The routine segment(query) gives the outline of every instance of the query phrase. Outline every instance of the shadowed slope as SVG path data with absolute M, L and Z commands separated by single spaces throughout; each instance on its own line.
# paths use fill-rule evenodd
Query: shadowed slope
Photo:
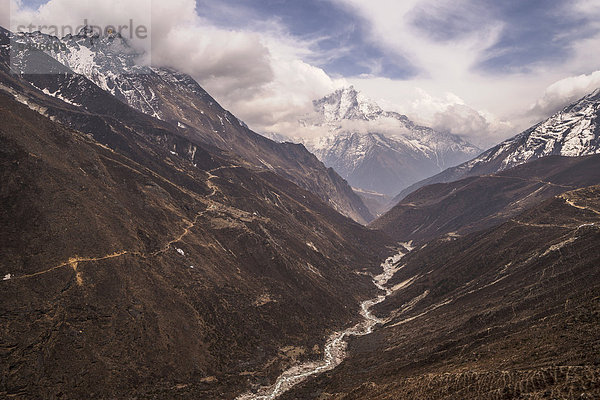
M 356 339 L 350 346 L 351 357 L 336 370 L 305 385 L 283 398 L 314 398 L 321 394 L 332 399 L 445 399 L 466 398 L 489 399 L 597 398 L 600 394 L 600 336 L 597 329 L 600 322 L 600 251 L 600 186 L 565 193 L 525 212 L 498 227 L 456 239 L 444 239 L 431 242 L 406 256 L 390 284 L 396 288 L 396 293 L 377 307 L 378 316 L 386 319 L 385 325 L 369 336 Z
M 209 151 L 141 118 L 135 127 L 107 129 L 103 145 L 87 135 L 63 127 L 38 113 L 45 111 L 30 100 L 35 98 L 62 112 L 57 100 L 16 93 L 18 98 L 29 104 L 29 108 L 0 93 L 1 189 L 0 243 L 2 288 L 0 316 L 3 331 L 0 394 L 47 398 L 55 396 L 110 398 L 152 397 L 151 393 L 182 397 L 232 397 L 243 390 L 248 380 L 261 382 L 270 378 L 296 358 L 314 355 L 330 329 L 339 327 L 356 317 L 358 301 L 373 293 L 369 278 L 353 272 L 378 265 L 387 241 L 332 210 L 312 194 L 270 172 L 248 170 L 227 156 Z M 173 144 L 171 152 L 159 141 L 161 137 Z M 111 119 L 95 119 L 102 126 Z
M 586 157 L 563 157 L 555 156 L 547 157 L 492 175 L 468 178 L 455 182 L 426 186 L 409 195 L 391 210 L 373 223 L 371 227 L 385 231 L 397 240 L 404 241 L 412 240 L 422 242 L 447 234 L 456 236 L 494 226 L 505 221 L 526 209 L 536 205 L 549 198 L 567 191 L 600 183 L 600 154 Z

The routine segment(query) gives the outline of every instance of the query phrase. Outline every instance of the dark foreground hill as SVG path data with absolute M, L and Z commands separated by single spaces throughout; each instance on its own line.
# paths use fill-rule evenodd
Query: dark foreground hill
M 73 109 L 52 98 L 45 98 L 15 76 L 4 75 L 9 94 L 0 94 L 0 227 L 0 330 L 0 396 L 26 398 L 148 398 L 152 397 L 229 398 L 244 390 L 247 381 L 264 382 L 299 357 L 317 356 L 328 332 L 356 318 L 358 302 L 374 291 L 369 278 L 355 272 L 377 266 L 388 242 L 326 206 L 319 198 L 269 171 L 247 169 L 234 158 L 196 144 L 149 117 L 130 118 L 136 111 L 124 111 L 119 120 Z M 44 113 L 70 117 L 75 124 L 97 128 L 102 144 L 93 137 L 53 122 Z
M 351 356 L 335 370 L 296 389 L 282 398 L 375 399 L 595 399 L 600 397 L 600 252 L 600 186 L 565 193 L 525 212 L 497 227 L 455 239 L 444 238 L 417 249 L 400 261 L 400 269 L 391 282 L 396 291 L 389 300 L 378 306 L 377 313 L 387 322 L 372 334 L 352 341 L 350 347 Z

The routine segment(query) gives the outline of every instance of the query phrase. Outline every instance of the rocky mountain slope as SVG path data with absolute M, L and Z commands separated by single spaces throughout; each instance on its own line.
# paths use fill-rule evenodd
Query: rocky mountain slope
M 14 38 L 16 42 L 44 44 L 49 55 L 70 70 L 88 79 L 100 88 L 135 109 L 158 119 L 175 125 L 183 135 L 230 152 L 241 157 L 250 167 L 270 170 L 314 193 L 337 210 L 361 223 L 366 223 L 373 219 L 367 208 L 346 182 L 331 170 L 326 168 L 302 146 L 289 143 L 275 143 L 251 131 L 245 124 L 223 108 L 189 76 L 167 68 L 157 68 L 139 65 L 138 56 L 122 37 L 117 34 L 101 36 L 85 28 L 78 34 L 60 39 L 40 33 L 20 34 Z M 62 88 L 48 93 L 58 98 L 77 104 L 75 97 L 81 97 L 84 92 L 74 93 L 71 86 L 67 94 Z M 13 61 L 23 72 L 32 73 L 39 67 L 37 62 L 20 62 L 20 51 L 13 54 Z
M 0 227 L 0 286 L 0 342 L 0 396 L 30 398 L 165 398 L 233 398 L 250 384 L 259 384 L 270 379 L 299 358 L 317 357 L 328 333 L 357 319 L 357 305 L 374 291 L 366 272 L 377 267 L 389 241 L 334 211 L 318 197 L 266 168 L 254 168 L 246 159 L 209 144 L 171 123 L 132 109 L 82 75 L 42 53 L 28 52 L 19 61 L 51 74 L 13 74 L 9 69 L 9 38 L 4 34 L 0 39 L 0 175 Z
M 472 160 L 417 183 L 404 190 L 394 199 L 393 204 L 397 203 L 409 194 L 419 188 L 430 184 L 448 182 L 468 177 L 495 173 L 543 157 L 552 155 L 571 156 L 582 156 L 600 153 L 600 88 L 557 113 L 545 121 L 490 149 Z
M 417 242 L 428 241 L 444 235 L 457 236 L 495 226 L 538 204 L 547 199 L 567 191 L 600 183 L 600 154 L 583 157 L 573 157 L 551 156 L 542 158 L 496 174 L 467 178 L 453 182 L 426 186 L 410 194 L 382 217 L 372 223 L 371 227 L 385 231 L 396 240 L 403 241 L 413 240 Z
M 325 196 L 333 185 L 340 194 L 350 187 L 301 146 L 275 143 L 252 133 L 184 76 L 168 70 L 147 69 L 131 76 L 95 71 L 100 64 L 119 72 L 99 56 L 117 37 L 98 38 L 87 33 L 63 39 L 79 61 L 87 53 L 94 62 L 81 62 L 29 50 L 12 56 L 19 73 L 10 72 L 9 33 L 0 30 L 0 287 L 0 398 L 135 398 L 232 399 L 243 393 L 254 399 L 257 390 L 277 383 L 283 371 L 335 357 L 336 368 L 318 372 L 281 398 L 415 399 L 596 398 L 600 397 L 600 289 L 599 264 L 600 186 L 570 189 L 598 183 L 598 156 L 570 153 L 571 157 L 546 157 L 489 175 L 423 188 L 398 209 L 392 233 L 415 241 L 398 245 L 382 232 L 363 227 L 331 208 L 337 201 Z M 586 149 L 595 146 L 587 130 L 576 129 L 585 118 L 569 125 L 572 133 L 553 143 L 585 143 Z M 378 112 L 365 104 L 347 115 L 351 123 Z M 364 335 L 349 335 L 332 347 L 326 341 L 359 329 Z M 18 40 L 58 40 L 34 34 Z M 585 106 L 571 116 L 589 114 Z M 592 116 L 587 129 L 597 133 Z M 260 151 L 274 150 L 267 160 Z M 388 258 L 393 250 L 404 254 Z
M 304 126 L 313 130 L 320 129 L 326 132 L 325 136 L 303 141 L 307 148 L 328 166 L 332 167 L 354 187 L 393 196 L 411 184 L 471 158 L 480 153 L 479 149 L 455 135 L 440 132 L 415 124 L 405 116 L 394 112 L 386 111 L 351 87 L 337 91 L 332 94 L 314 102 L 315 114 L 302 121 Z
M 600 323 L 600 285 L 598 244 L 600 240 L 600 186 L 565 193 L 518 215 L 500 226 L 455 239 L 443 238 L 416 249 L 397 263 L 398 271 L 390 282 L 394 294 L 376 308 L 376 315 L 383 320 L 383 326 L 370 335 L 357 338 L 350 343 L 350 357 L 336 369 L 290 391 L 282 399 L 313 398 L 344 399 L 451 399 L 462 398 L 493 399 L 521 398 L 532 399 L 565 398 L 593 399 L 600 397 L 600 336 L 597 328 Z

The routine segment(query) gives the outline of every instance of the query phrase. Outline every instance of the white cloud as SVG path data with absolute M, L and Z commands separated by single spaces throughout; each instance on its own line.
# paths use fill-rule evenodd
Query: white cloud
M 128 26 L 122 30 L 123 36 L 130 38 L 133 45 L 140 50 L 146 51 L 150 50 L 150 40 L 142 39 L 130 34 L 130 21 L 132 22 L 134 29 L 142 25 L 149 33 L 152 19 L 152 0 L 130 0 L 126 2 L 112 1 L 77 0 L 52 0 L 42 5 L 37 9 L 30 9 L 24 6 L 21 0 L 11 0 L 10 30 L 17 31 L 39 30 L 45 33 L 54 34 L 61 36 L 69 33 L 76 34 L 78 29 L 86 23 L 97 26 L 103 29 L 110 26 Z
M 228 94 L 244 97 L 248 91 L 254 91 L 273 80 L 274 76 L 270 62 L 269 50 L 262 43 L 259 35 L 232 31 L 227 31 L 207 26 L 190 25 L 171 28 L 153 41 L 152 60 L 154 65 L 169 66 L 191 75 L 203 83 L 209 82 L 216 95 Z
M 580 14 L 587 15 L 593 18 L 594 17 L 600 15 L 600 3 L 596 0 L 574 0 L 571 8 L 574 13 Z M 600 21 L 596 20 L 597 23 L 600 24 Z
M 432 79 L 452 79 L 463 78 L 480 56 L 481 52 L 495 43 L 503 26 L 502 22 L 491 19 L 481 21 L 482 16 L 480 7 L 468 7 L 465 1 L 436 0 L 406 0 L 402 1 L 388 0 L 374 0 L 367 2 L 360 0 L 332 0 L 348 6 L 370 23 L 371 33 L 373 42 L 405 57 L 419 69 L 421 77 Z M 473 28 L 456 38 L 443 41 L 435 40 L 427 34 L 427 30 L 414 25 L 415 14 L 424 12 L 436 19 L 444 20 L 443 12 L 450 8 L 459 9 L 465 21 L 470 21 Z
M 355 81 L 355 86 L 377 102 L 384 109 L 398 112 L 406 115 L 412 120 L 422 125 L 429 126 L 441 131 L 447 131 L 462 136 L 473 144 L 483 148 L 493 145 L 505 138 L 515 134 L 522 127 L 514 125 L 511 121 L 500 118 L 485 109 L 477 108 L 452 92 L 443 92 L 425 80 L 400 82 L 387 79 L 379 78 L 377 79 L 363 79 Z M 424 87 L 414 87 L 420 83 Z
M 309 110 L 314 99 L 323 96 L 342 85 L 344 81 L 334 81 L 321 69 L 302 60 L 317 57 L 310 49 L 311 43 L 298 40 L 286 33 L 285 29 L 275 21 L 266 21 L 254 30 L 233 30 L 217 27 L 197 15 L 195 0 L 172 0 L 168 2 L 145 0 L 130 0 L 126 2 L 115 0 L 104 1 L 90 0 L 51 0 L 36 10 L 24 8 L 21 1 L 10 0 L 14 3 L 11 18 L 11 29 L 15 30 L 18 25 L 61 25 L 80 26 L 85 19 L 92 24 L 103 26 L 125 23 L 132 19 L 151 26 L 152 41 L 151 46 L 153 64 L 173 67 L 191 75 L 225 107 L 232 111 L 257 131 L 279 131 L 284 133 L 293 127 L 298 118 Z
M 246 98 L 238 100 L 234 99 L 228 99 L 231 103 L 231 107 L 237 111 L 240 115 L 244 115 L 256 125 L 262 127 L 262 131 L 274 132 L 286 135 L 294 135 L 291 131 L 297 123 L 298 119 L 312 109 L 312 99 L 320 97 L 334 90 L 339 84 L 335 82 L 320 69 L 298 60 L 287 60 L 274 57 L 270 60 L 274 71 L 274 79 Z
M 243 89 L 244 93 L 241 97 L 236 92 L 226 92 L 215 86 L 215 82 L 210 79 L 197 78 L 212 93 L 221 94 L 219 100 L 228 108 L 232 110 L 258 132 L 273 132 L 289 136 L 294 136 L 298 128 L 297 123 L 298 119 L 312 110 L 312 101 L 325 95 L 340 87 L 348 85 L 344 79 L 333 79 L 320 68 L 314 66 L 302 60 L 315 56 L 310 49 L 311 43 L 297 40 L 287 34 L 278 26 L 271 25 L 270 29 L 259 34 L 261 43 L 269 50 L 268 62 L 272 72 L 272 79 L 258 87 Z
M 585 74 L 569 77 L 558 81 L 549 86 L 544 92 L 543 96 L 532 105 L 529 111 L 533 114 L 543 117 L 554 113 L 560 110 L 569 104 L 600 88 L 600 71 L 596 71 L 590 74 Z
M 503 74 L 486 73 L 476 69 L 478 63 L 491 56 L 489 50 L 499 39 L 505 28 L 505 22 L 496 19 L 474 1 L 466 0 L 455 1 L 409 0 L 399 2 L 394 0 L 330 0 L 347 8 L 364 19 L 370 28 L 371 42 L 411 61 L 420 72 L 417 76 L 406 81 L 372 78 L 354 80 L 355 85 L 372 98 L 384 98 L 397 105 L 399 111 L 420 122 L 464 135 L 477 144 L 491 144 L 515 134 L 548 116 L 548 112 L 571 100 L 567 95 L 558 96 L 556 90 L 549 90 L 534 112 L 530 109 L 549 85 L 563 78 L 600 69 L 600 34 L 572 42 L 570 55 L 561 62 L 539 63 L 530 66 L 530 70 Z M 460 33 L 446 38 L 432 37 L 424 26 L 414 26 L 414 16 L 425 13 L 434 22 L 446 23 L 442 16 L 450 10 L 461 17 L 458 28 Z M 600 26 L 600 6 L 597 0 L 578 0 L 563 11 L 577 17 L 585 17 Z M 581 83 L 569 93 L 575 97 L 592 86 Z M 595 29 L 592 22 L 588 29 Z

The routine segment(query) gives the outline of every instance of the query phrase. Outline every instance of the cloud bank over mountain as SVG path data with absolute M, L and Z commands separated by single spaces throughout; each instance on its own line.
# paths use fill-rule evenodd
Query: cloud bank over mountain
M 120 19 L 151 20 L 152 60 L 158 66 L 172 66 L 193 76 L 222 103 L 259 131 L 292 135 L 296 120 L 311 110 L 311 101 L 352 83 L 367 95 L 421 123 L 462 135 L 479 145 L 494 143 L 545 117 L 599 84 L 600 56 L 596 50 L 600 45 L 600 7 L 590 1 L 560 2 L 495 2 L 411 0 L 407 1 L 375 0 L 376 7 L 358 0 L 308 0 L 300 4 L 287 0 L 271 4 L 260 1 L 177 0 L 166 2 L 145 0 L 119 1 L 32 0 L 28 1 L 5 0 L 11 2 L 11 23 L 59 24 L 79 24 L 85 19 L 101 24 L 115 24 Z

